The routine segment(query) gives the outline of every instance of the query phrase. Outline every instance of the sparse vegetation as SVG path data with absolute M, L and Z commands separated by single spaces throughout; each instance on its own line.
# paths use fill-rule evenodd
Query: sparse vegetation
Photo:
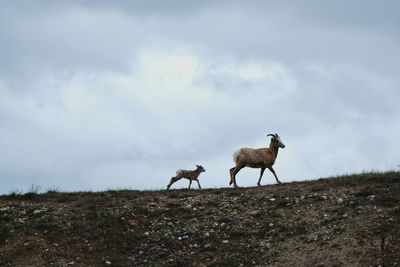
M 32 198 L 36 197 L 39 193 L 40 191 L 40 187 L 36 185 L 32 184 L 28 190 L 23 196 L 26 198 Z
M 32 186 L 26 194 L 16 191 L 0 197 L 0 266 L 101 266 L 105 265 L 118 266 L 250 266 L 270 264 L 280 266 L 302 265 L 306 266 L 323 265 L 336 266 L 351 265 L 394 266 L 400 262 L 400 203 L 400 172 L 349 175 L 315 181 L 290 183 L 279 186 L 267 186 L 255 188 L 223 189 L 155 191 L 111 190 L 104 192 L 87 192 L 65 193 L 53 188 L 42 194 L 37 186 Z

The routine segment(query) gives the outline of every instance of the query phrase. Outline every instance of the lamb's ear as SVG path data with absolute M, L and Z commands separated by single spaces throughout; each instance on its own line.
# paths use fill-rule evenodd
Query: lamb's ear
M 196 167 L 198 167 L 200 166 L 196 164 Z

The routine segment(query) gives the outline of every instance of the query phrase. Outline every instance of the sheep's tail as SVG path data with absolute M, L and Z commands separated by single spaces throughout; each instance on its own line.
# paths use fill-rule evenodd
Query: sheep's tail
M 233 160 L 236 164 L 237 162 L 237 160 L 242 150 L 243 149 L 241 149 L 237 150 L 236 152 L 234 152 L 233 156 Z

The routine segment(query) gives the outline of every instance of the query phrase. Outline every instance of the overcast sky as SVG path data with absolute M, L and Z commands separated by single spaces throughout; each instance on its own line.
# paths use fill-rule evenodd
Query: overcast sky
M 233 167 L 232 153 L 240 147 L 261 147 L 270 145 L 266 134 L 278 132 L 286 146 L 279 154 L 274 167 L 282 182 L 317 178 L 362 171 L 399 169 L 400 159 L 400 27 L 400 1 L 182 1 L 51 1 L 0 1 L 0 194 L 17 190 L 26 191 L 33 184 L 43 190 L 56 189 L 64 191 L 121 189 L 160 189 L 165 187 L 177 169 L 194 169 L 196 164 L 202 164 L 207 171 L 199 177 L 203 187 L 229 186 L 228 168 Z M 260 170 L 244 169 L 236 176 L 239 186 L 255 186 Z M 269 184 L 276 180 L 266 171 L 262 183 Z M 188 181 L 179 181 L 172 188 L 187 187 Z

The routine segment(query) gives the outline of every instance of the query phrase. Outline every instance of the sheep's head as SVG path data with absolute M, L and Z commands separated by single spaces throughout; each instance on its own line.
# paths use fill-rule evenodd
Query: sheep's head
M 268 134 L 267 137 L 269 136 L 273 137 L 271 139 L 271 141 L 276 147 L 285 148 L 285 146 L 278 135 L 279 134 L 274 133 L 276 134 Z
M 201 172 L 205 172 L 206 171 L 203 166 L 199 165 L 196 165 L 197 169 L 201 171 Z

